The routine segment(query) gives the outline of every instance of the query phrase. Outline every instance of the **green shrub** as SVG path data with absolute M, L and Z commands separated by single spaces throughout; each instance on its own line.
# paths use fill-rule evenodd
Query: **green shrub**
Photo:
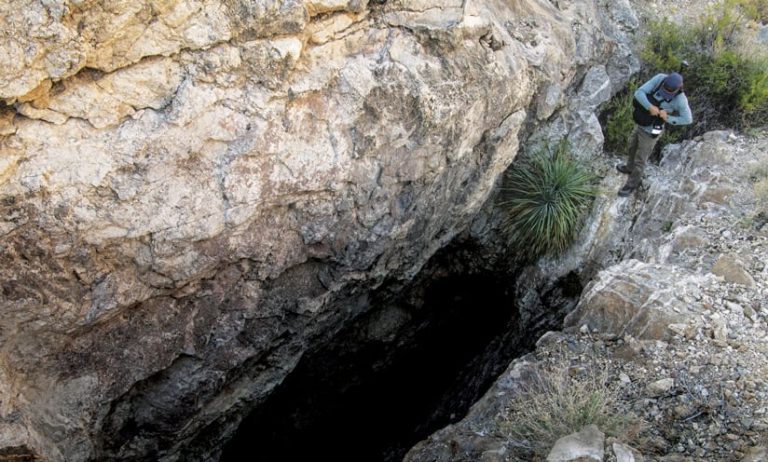
M 759 125 L 758 121 L 751 120 L 754 116 L 768 107 L 768 60 L 746 56 L 734 50 L 724 49 L 713 54 L 712 59 L 705 63 L 695 77 L 698 86 L 707 90 L 717 108 L 724 108 L 726 113 L 739 116 L 734 118 L 733 122 L 742 129 Z
M 572 242 L 581 224 L 585 211 L 597 192 L 593 184 L 595 177 L 572 157 L 568 143 L 564 140 L 556 145 L 554 149 L 544 149 L 525 159 L 514 164 L 505 176 L 501 188 L 499 205 L 504 213 L 502 224 L 503 231 L 507 234 L 512 248 L 523 259 L 532 259 L 548 253 L 559 253 L 566 249 Z
M 671 69 L 680 69 L 683 59 L 692 60 L 693 44 L 690 36 L 681 33 L 681 27 L 667 20 L 655 22 L 649 22 L 646 27 L 646 35 L 640 54 L 644 67 L 654 74 L 659 70 L 667 72 Z
M 621 92 L 609 101 L 603 110 L 601 116 L 601 123 L 604 128 L 604 149 L 611 152 L 624 156 L 628 155 L 628 138 L 635 125 L 632 118 L 634 91 L 641 83 L 636 80 L 631 80 L 627 89 Z
M 740 82 L 739 95 L 739 105 L 743 110 L 746 117 L 758 115 L 757 120 L 764 121 L 768 121 L 768 116 L 765 111 L 768 111 L 768 77 L 768 59 L 748 61 L 743 68 L 744 75 Z M 744 121 L 744 124 L 753 127 L 757 126 L 757 124 Z

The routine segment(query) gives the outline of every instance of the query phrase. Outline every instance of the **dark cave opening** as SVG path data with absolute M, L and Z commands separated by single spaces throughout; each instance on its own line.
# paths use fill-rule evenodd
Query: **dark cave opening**
M 224 449 L 221 460 L 229 462 L 255 459 L 247 454 L 258 452 L 258 461 L 320 460 L 382 462 L 400 461 L 413 445 L 441 427 L 462 418 L 471 405 L 482 395 L 512 359 L 530 350 L 541 333 L 556 326 L 547 321 L 536 327 L 537 332 L 525 332 L 519 322 L 514 293 L 514 278 L 509 274 L 476 269 L 468 263 L 457 262 L 457 254 L 447 249 L 436 256 L 411 289 L 404 291 L 399 298 L 377 305 L 348 326 L 329 343 L 305 355 L 295 369 L 269 398 L 243 421 L 234 437 Z M 394 317 L 396 326 L 384 335 L 371 335 L 372 326 Z

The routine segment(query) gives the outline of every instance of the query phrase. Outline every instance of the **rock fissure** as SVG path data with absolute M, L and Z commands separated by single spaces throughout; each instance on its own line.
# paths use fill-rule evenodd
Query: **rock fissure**
M 552 81 L 553 97 L 539 105 L 549 116 L 564 108 L 560 101 L 579 91 L 573 78 L 581 69 L 607 61 L 606 49 L 569 49 L 570 23 L 589 17 L 577 10 L 555 15 L 543 8 L 536 24 L 564 32 L 537 38 L 548 59 L 534 66 L 512 46 L 489 51 L 493 41 L 513 43 L 507 31 L 489 25 L 516 20 L 520 9 L 540 10 L 535 2 L 487 2 L 405 12 L 400 2 L 268 2 L 178 0 L 116 4 L 82 2 L 70 11 L 75 29 L 47 15 L 48 28 L 62 26 L 64 40 L 54 44 L 24 30 L 22 41 L 50 51 L 50 63 L 64 69 L 96 68 L 104 71 L 69 74 L 29 62 L 22 80 L 0 55 L 0 86 L 3 98 L 27 94 L 47 78 L 53 85 L 36 99 L 62 126 L 17 116 L 0 149 L 0 195 L 30 206 L 23 216 L 10 210 L 0 217 L 4 247 L 20 249 L 0 254 L 0 267 L 10 282 L 0 332 L 16 332 L 0 338 L 2 377 L 13 377 L 15 390 L 0 417 L 14 413 L 30 436 L 21 442 L 43 460 L 215 460 L 246 415 L 272 407 L 270 395 L 282 382 L 318 372 L 306 364 L 362 336 L 360 365 L 395 343 L 404 363 L 382 356 L 372 362 L 393 370 L 408 364 L 407 346 L 414 336 L 440 337 L 424 313 L 486 295 L 459 294 L 424 311 L 417 302 L 401 299 L 396 307 L 371 297 L 398 291 L 422 272 L 436 252 L 457 238 L 493 239 L 494 215 L 485 208 L 501 175 L 514 159 L 532 118 L 536 82 Z M 471 375 L 453 370 L 466 385 L 442 393 L 452 409 L 466 408 L 479 389 Z M 474 321 L 470 313 L 447 310 L 444 322 L 456 329 Z M 486 354 L 479 339 L 470 348 L 481 356 L 510 348 L 499 339 Z M 586 21 L 581 36 L 599 37 L 606 32 Z M 326 16 L 309 15 L 310 3 L 339 12 Z M 502 257 L 494 253 L 466 266 L 481 267 Z M 5 163 L 12 153 L 22 153 L 29 161 Z M 28 0 L 31 18 L 44 8 Z M 505 323 L 489 322 L 482 330 L 500 329 Z M 487 290 L 503 298 L 500 282 Z M 313 33 L 322 42 L 322 46 L 307 46 Z M 547 319 L 527 313 L 538 324 Z M 512 313 L 490 310 L 493 317 Z M 392 454 L 407 450 L 401 442 Z

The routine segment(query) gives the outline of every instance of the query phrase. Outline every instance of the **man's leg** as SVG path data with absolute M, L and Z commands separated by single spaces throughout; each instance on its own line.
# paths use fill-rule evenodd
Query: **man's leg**
M 633 138 L 631 142 L 631 146 L 636 148 L 630 152 L 629 165 L 632 169 L 628 179 L 625 185 L 620 191 L 620 195 L 626 196 L 632 192 L 639 186 L 642 181 L 645 167 L 659 137 L 654 137 L 649 134 L 637 126 L 633 134 Z
M 642 130 L 637 126 L 635 126 L 631 135 L 630 138 L 629 154 L 628 159 L 626 166 L 630 172 L 634 169 L 635 163 L 636 153 L 638 146 L 638 132 Z
M 628 174 L 632 172 L 635 162 L 635 158 L 638 142 L 638 128 L 636 125 L 629 137 L 629 143 L 628 158 L 626 163 L 617 165 L 616 168 L 620 173 Z

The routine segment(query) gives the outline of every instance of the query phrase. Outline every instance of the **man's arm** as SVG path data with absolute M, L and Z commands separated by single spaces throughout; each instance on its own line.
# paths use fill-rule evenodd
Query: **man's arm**
M 635 99 L 647 110 L 653 115 L 657 115 L 659 110 L 657 106 L 652 106 L 646 95 L 651 93 L 661 82 L 666 76 L 665 74 L 658 74 L 646 82 L 637 89 L 634 94 Z
M 682 93 L 674 99 L 675 108 L 677 115 L 670 115 L 666 117 L 666 122 L 672 125 L 688 125 L 692 123 L 692 114 L 685 94 Z

